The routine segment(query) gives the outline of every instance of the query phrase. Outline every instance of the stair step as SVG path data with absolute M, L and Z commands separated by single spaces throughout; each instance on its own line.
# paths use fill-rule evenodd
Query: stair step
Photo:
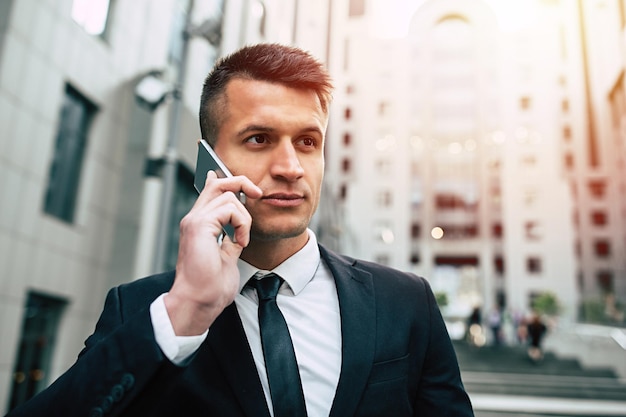
M 527 395 L 533 396 L 590 399 L 624 401 L 626 397 L 626 385 L 614 378 L 568 376 L 517 374 L 477 372 L 468 372 L 462 371 L 463 382 L 468 392 L 477 393 Z
M 626 401 L 626 383 L 618 378 L 612 369 L 585 369 L 576 359 L 563 359 L 547 352 L 541 361 L 535 362 L 529 359 L 525 346 L 497 346 L 473 347 L 462 341 L 455 341 L 454 346 L 458 359 L 464 385 L 468 393 L 543 397 L 572 398 L 595 400 Z
M 561 359 L 550 353 L 546 353 L 541 361 L 535 363 L 529 359 L 524 346 L 504 346 L 494 347 L 490 346 L 478 348 L 469 346 L 464 342 L 456 341 L 454 345 L 461 369 L 465 371 L 496 372 L 546 375 L 559 375 L 616 378 L 616 373 L 612 369 L 600 368 L 589 369 L 583 367 L 576 359 Z

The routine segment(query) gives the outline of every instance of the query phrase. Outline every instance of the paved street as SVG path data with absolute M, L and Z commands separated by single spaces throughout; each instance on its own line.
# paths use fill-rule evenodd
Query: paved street
M 611 368 L 583 367 L 576 359 L 564 359 L 548 352 L 540 363 L 533 363 L 527 358 L 525 348 L 521 346 L 509 346 L 473 348 L 462 341 L 454 341 L 461 368 L 464 383 L 472 399 L 477 417 L 505 417 L 584 416 L 588 417 L 613 416 L 626 416 L 626 383 Z

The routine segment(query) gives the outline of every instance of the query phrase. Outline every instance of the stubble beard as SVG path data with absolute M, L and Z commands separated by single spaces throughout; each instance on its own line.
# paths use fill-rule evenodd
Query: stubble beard
M 304 220 L 300 223 L 288 229 L 283 229 L 269 228 L 261 226 L 257 227 L 253 220 L 250 235 L 252 241 L 265 242 L 271 242 L 298 237 L 306 231 L 308 227 L 310 218 L 308 222 Z

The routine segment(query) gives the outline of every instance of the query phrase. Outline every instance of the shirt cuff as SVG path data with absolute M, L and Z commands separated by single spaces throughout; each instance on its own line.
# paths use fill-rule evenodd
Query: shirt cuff
M 189 358 L 194 354 L 206 338 L 208 334 L 208 329 L 200 335 L 194 336 L 176 336 L 164 302 L 164 296 L 168 293 L 164 293 L 154 300 L 150 306 L 150 311 L 151 319 L 156 341 L 165 356 L 173 363 L 177 365 L 184 365 Z

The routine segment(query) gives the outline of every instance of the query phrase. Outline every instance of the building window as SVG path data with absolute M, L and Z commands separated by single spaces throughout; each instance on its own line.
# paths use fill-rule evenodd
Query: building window
M 492 236 L 495 238 L 501 238 L 503 235 L 503 228 L 502 223 L 498 222 L 499 223 L 494 223 L 492 226 Z
M 563 112 L 565 113 L 569 112 L 570 105 L 569 104 L 569 100 L 567 99 L 563 99 L 561 103 L 561 107 Z
M 412 223 L 411 228 L 411 238 L 413 239 L 417 239 L 420 237 L 421 231 L 421 227 L 419 223 Z
M 460 210 L 469 208 L 464 198 L 464 196 L 452 193 L 439 193 L 435 195 L 435 205 L 438 210 Z
M 352 141 L 352 137 L 350 133 L 346 132 L 343 136 L 343 142 L 346 147 L 351 145 Z
M 351 109 L 348 106 L 346 109 L 345 107 L 344 116 L 345 120 L 350 120 L 352 115 Z
M 62 107 L 53 158 L 50 166 L 44 208 L 45 212 L 69 223 L 73 222 L 75 213 L 76 203 L 89 126 L 96 110 L 95 106 L 69 85 L 66 89 Z
M 435 265 L 446 265 L 458 267 L 469 266 L 479 266 L 479 261 L 478 257 L 474 256 L 469 256 L 457 255 L 459 256 L 451 255 L 448 256 L 444 255 L 439 255 L 434 257 L 434 261 Z
M 30 292 L 27 297 L 23 317 L 21 333 L 16 361 L 13 374 L 12 387 L 10 397 L 10 409 L 14 408 L 28 400 L 46 387 L 50 381 L 49 375 L 50 365 L 58 331 L 58 324 L 62 313 L 67 303 L 64 299 L 56 298 L 34 292 Z
M 594 242 L 594 251 L 596 256 L 600 258 L 606 258 L 610 257 L 611 253 L 611 246 L 609 241 L 605 239 L 599 239 Z
M 525 96 L 520 98 L 520 107 L 522 110 L 526 110 L 530 109 L 531 105 L 531 98 L 527 96 Z
M 363 16 L 365 12 L 365 0 L 350 0 L 349 5 L 349 17 L 356 17 Z
M 596 274 L 596 281 L 599 288 L 605 293 L 613 293 L 614 289 L 614 281 L 613 272 L 604 270 L 606 271 L 598 271 Z
M 542 262 L 540 258 L 532 256 L 527 258 L 526 267 L 527 265 L 527 272 L 531 274 L 537 274 L 541 273 L 542 269 Z
M 412 265 L 416 265 L 420 263 L 420 258 L 419 254 L 414 252 L 414 253 L 411 254 L 410 258 L 410 262 Z
M 441 226 L 445 232 L 445 237 L 449 239 L 469 239 L 478 237 L 479 228 L 477 224 L 450 224 L 446 225 Z
M 498 274 L 503 275 L 505 271 L 505 264 L 504 259 L 503 257 L 498 255 L 494 259 L 494 266 L 495 270 Z
M 384 101 L 380 101 L 378 107 L 378 113 L 381 117 L 386 115 L 389 114 L 390 104 L 391 103 Z
M 570 141 L 572 137 L 572 134 L 571 127 L 568 125 L 564 126 L 563 127 L 562 132 L 564 140 L 568 142 Z
M 165 270 L 171 270 L 175 269 L 178 255 L 180 232 L 179 226 L 182 219 L 189 211 L 192 207 L 196 200 L 198 195 L 193 185 L 194 173 L 187 167 L 179 161 L 177 169 L 176 185 L 168 231 L 168 238 L 166 252 Z
M 498 274 L 503 275 L 504 275 L 504 259 L 501 255 L 497 255 L 497 256 L 493 258 L 493 267 Z
M 342 184 L 339 189 L 339 199 L 344 202 L 347 197 L 347 186 L 346 184 Z
M 540 224 L 536 221 L 529 221 L 525 222 L 525 235 L 528 240 L 537 240 L 541 238 L 542 237 L 542 233 Z
M 106 33 L 107 25 L 110 13 L 110 0 L 73 0 L 71 14 L 72 19 L 88 33 L 88 34 L 96 36 L 104 36 Z
M 351 160 L 348 158 L 343 158 L 342 163 L 342 169 L 343 173 L 349 173 L 351 170 Z
M 599 210 L 591 212 L 591 219 L 594 226 L 604 226 L 608 224 L 608 217 L 606 212 Z
M 604 198 L 606 191 L 606 183 L 602 180 L 593 180 L 589 182 L 589 190 L 591 195 L 595 198 L 600 199 Z
M 569 170 L 572 170 L 574 167 L 574 158 L 572 154 L 568 152 L 564 156 L 564 163 L 565 167 Z

